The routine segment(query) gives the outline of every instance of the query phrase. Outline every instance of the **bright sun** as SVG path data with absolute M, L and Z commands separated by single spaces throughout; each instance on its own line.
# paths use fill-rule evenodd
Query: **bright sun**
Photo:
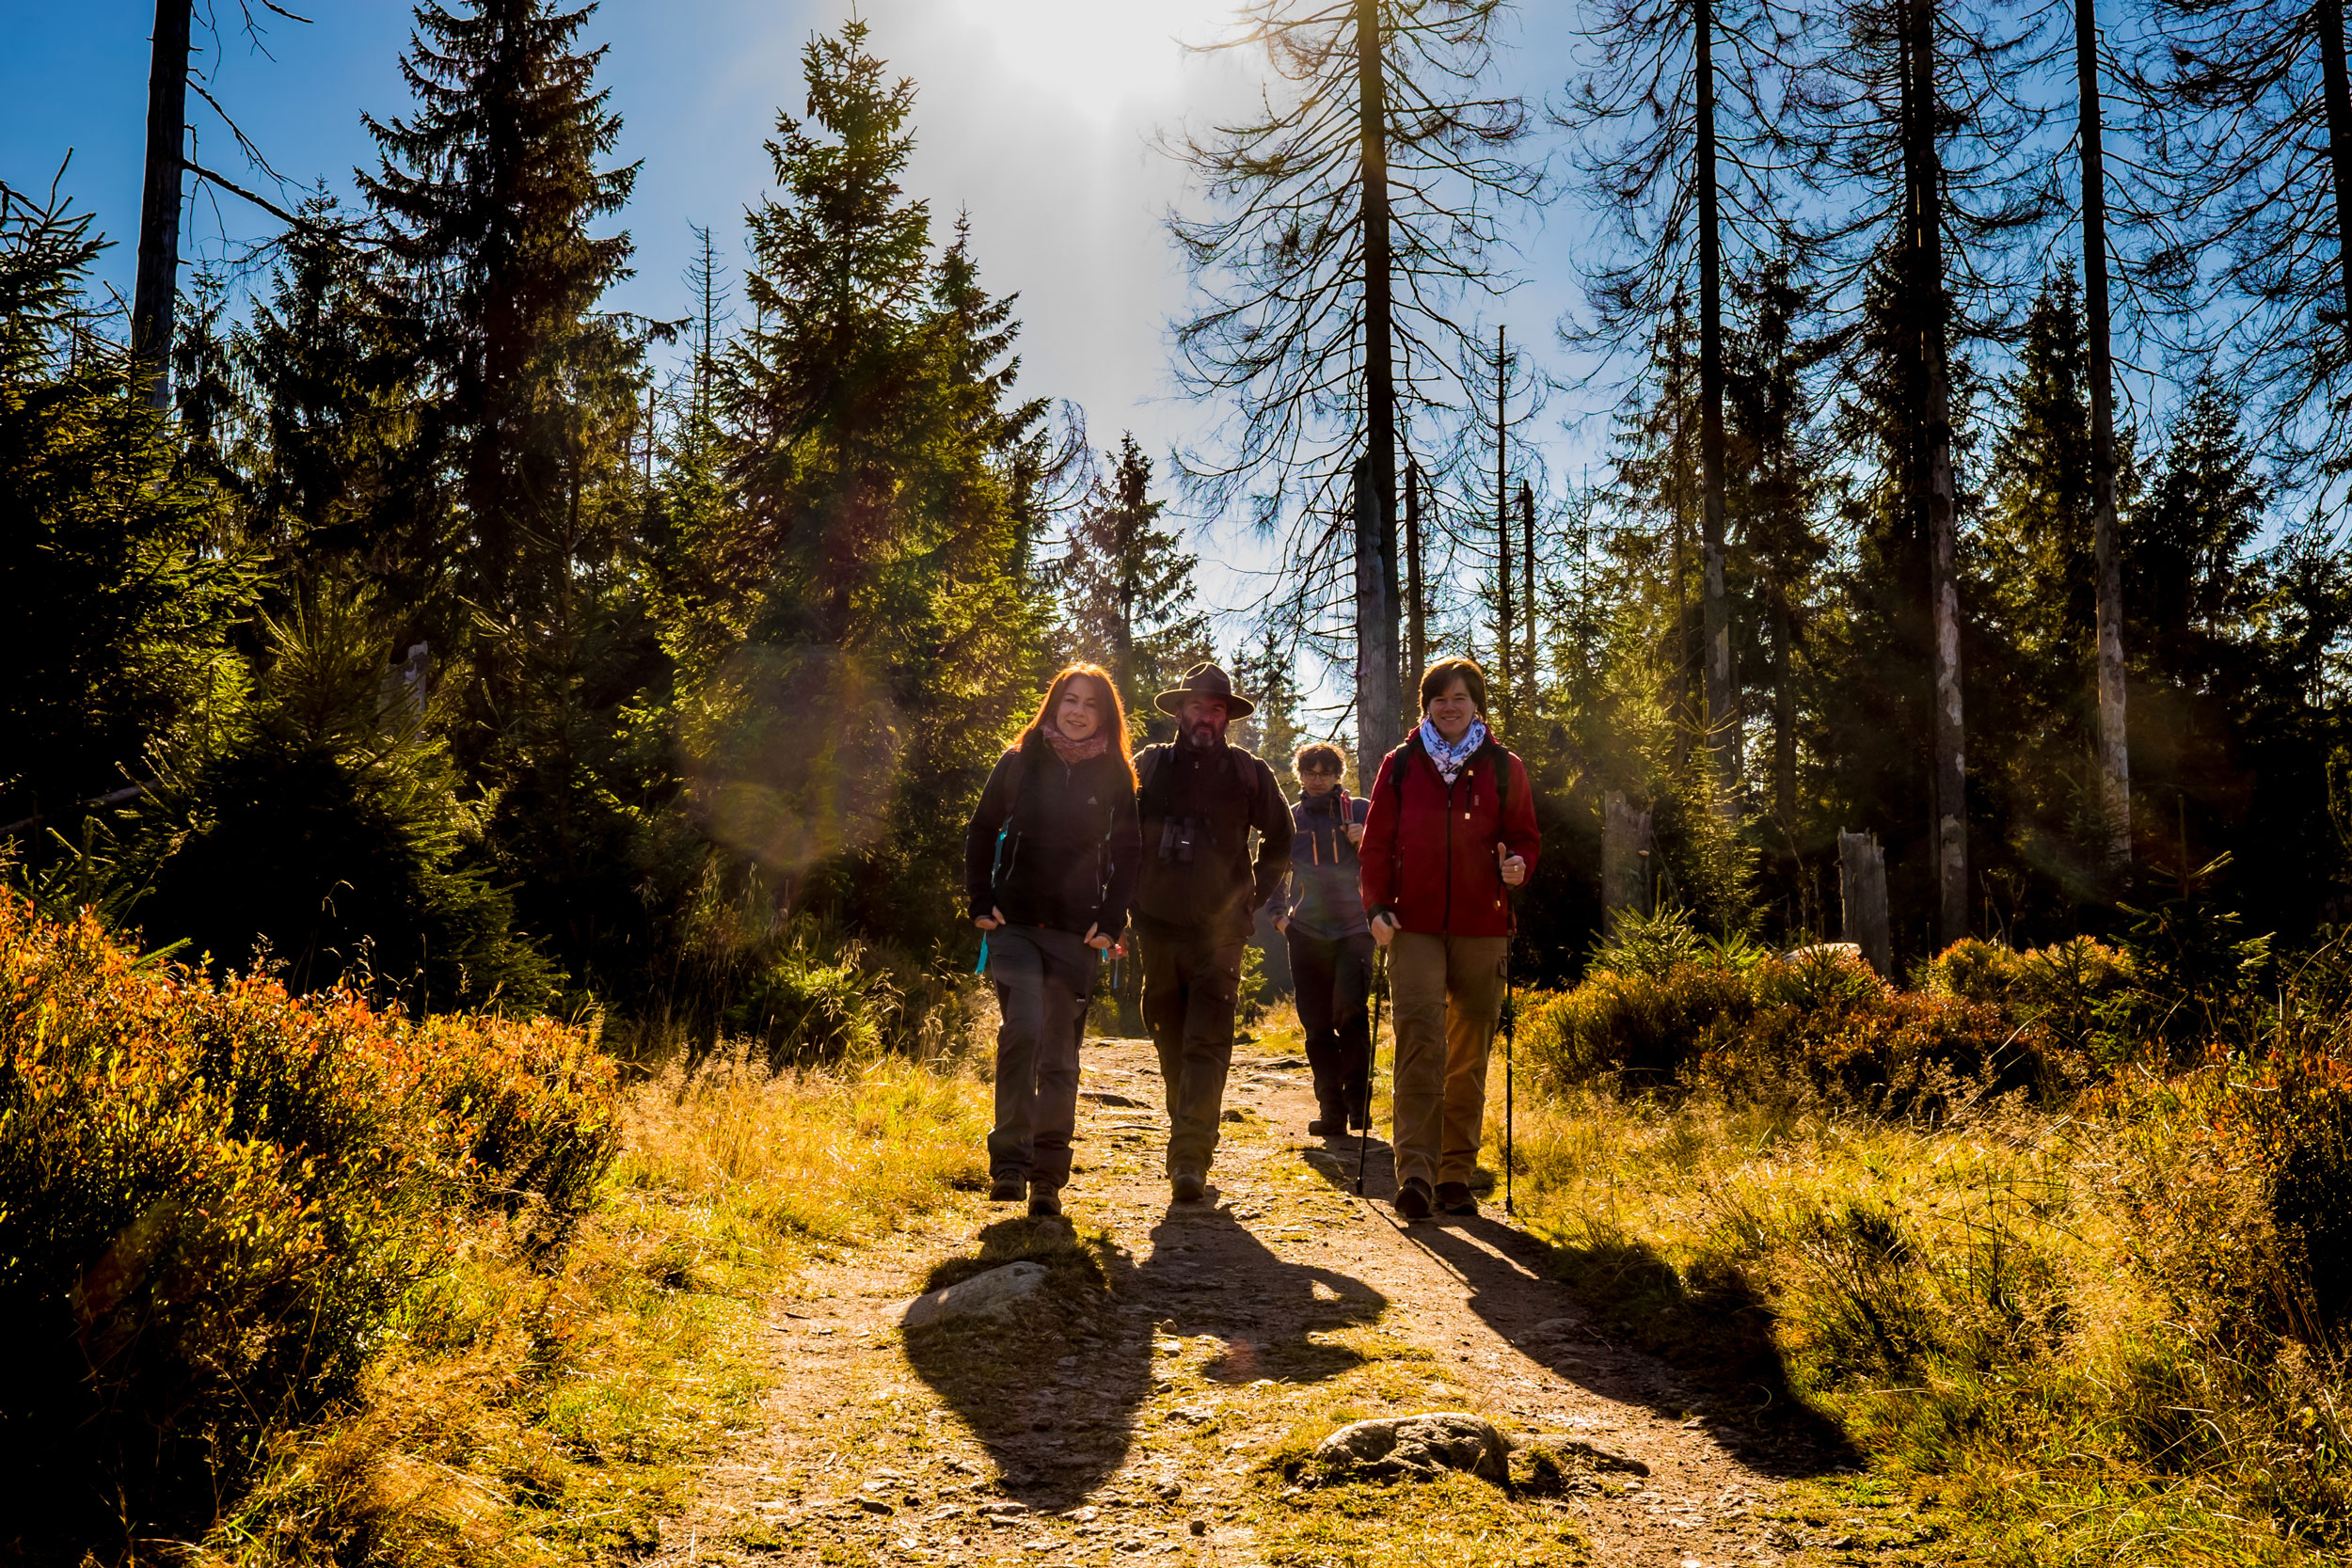
M 1183 43 L 1206 42 L 1232 20 L 1232 0 L 959 0 L 959 9 L 996 40 L 1003 66 L 1023 85 L 1057 98 L 1094 119 L 1108 121 L 1126 102 L 1166 99 L 1178 89 L 1184 64 Z

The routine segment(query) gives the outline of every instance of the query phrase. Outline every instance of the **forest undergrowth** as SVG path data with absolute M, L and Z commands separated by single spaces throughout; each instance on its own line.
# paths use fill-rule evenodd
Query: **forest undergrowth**
M 1899 990 L 1836 949 L 1789 960 L 1668 933 L 1620 944 L 1579 991 L 1527 999 L 1519 1037 L 1542 1092 L 1521 1098 L 1516 1176 L 1521 1221 L 1550 1243 L 1561 1274 L 1618 1332 L 1704 1380 L 1722 1418 L 1768 1423 L 1792 1413 L 1833 1422 L 1879 1484 L 1899 1484 L 1946 1529 L 1945 1560 L 2006 1562 L 2273 1563 L 2332 1558 L 2352 1544 L 2352 1415 L 2345 1402 L 2352 1276 L 2344 1244 L 2352 1182 L 2352 1031 L 2342 1004 L 2352 963 L 2330 942 L 2208 1010 L 2152 941 L 2117 950 L 2083 942 L 2021 955 L 1977 942 L 1948 951 Z

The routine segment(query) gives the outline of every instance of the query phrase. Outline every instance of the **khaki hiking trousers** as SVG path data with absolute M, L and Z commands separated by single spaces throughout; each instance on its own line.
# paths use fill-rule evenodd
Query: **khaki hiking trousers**
M 1389 965 L 1395 1030 L 1392 1140 L 1399 1186 L 1415 1176 L 1431 1184 L 1470 1181 L 1483 1137 L 1486 1074 L 1492 1039 L 1502 1014 L 1508 937 L 1459 937 L 1398 931 L 1391 941 Z

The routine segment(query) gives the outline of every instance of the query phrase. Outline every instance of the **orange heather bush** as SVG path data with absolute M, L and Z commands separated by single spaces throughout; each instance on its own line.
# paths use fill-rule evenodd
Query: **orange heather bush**
M 1520 1029 L 1532 1060 L 1562 1085 L 1612 1077 L 1626 1091 L 1672 1091 L 1710 1084 L 1740 1100 L 1780 1099 L 1794 1089 L 1886 1115 L 1939 1117 L 1958 1093 L 1986 1094 L 2025 1087 L 2047 1094 L 2067 1075 L 2048 1053 L 2049 1032 L 2036 1023 L 2015 1022 L 1997 1005 L 1944 992 L 1901 990 L 1884 982 L 1854 955 L 1822 947 L 1789 958 L 1763 957 L 1740 964 L 1707 958 L 1676 962 L 1659 974 L 1597 970 L 1574 990 L 1526 998 Z
M 85 1543 L 109 1553 L 212 1514 L 264 1436 L 342 1396 L 391 1328 L 409 1287 L 442 1262 L 463 1222 L 502 1219 L 529 1247 L 554 1247 L 590 1203 L 617 1149 L 613 1069 L 581 1032 L 541 1022 L 385 1016 L 350 991 L 294 999 L 276 981 L 253 976 L 215 986 L 180 966 L 140 964 L 87 915 L 71 926 L 40 920 L 21 901 L 0 893 L 0 1331 L 11 1353 L 0 1365 L 0 1497 L 15 1494 L 0 1531 L 21 1550 Z

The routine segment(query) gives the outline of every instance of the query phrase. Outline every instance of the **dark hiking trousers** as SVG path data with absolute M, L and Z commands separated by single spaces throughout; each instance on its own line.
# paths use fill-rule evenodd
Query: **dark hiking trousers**
M 1207 1174 L 1218 1139 L 1222 1098 L 1232 1053 L 1236 1002 L 1244 942 L 1241 934 L 1155 925 L 1137 928 L 1145 978 L 1143 1011 L 1156 1049 L 1166 1086 L 1171 1126 L 1167 1161 L 1168 1174 Z
M 1004 926 L 990 933 L 988 974 L 994 986 L 1002 1018 L 997 1038 L 993 1128 L 987 1140 L 992 1178 L 1025 1179 L 1033 1188 L 1058 1189 L 1068 1182 L 1080 1072 L 1079 1049 L 1097 957 L 1077 934 L 1040 927 Z
M 1368 1004 L 1373 980 L 1375 942 L 1369 932 L 1331 939 L 1308 936 L 1294 924 L 1286 934 L 1299 1015 L 1318 1105 L 1327 1120 L 1364 1105 L 1371 1050 Z

